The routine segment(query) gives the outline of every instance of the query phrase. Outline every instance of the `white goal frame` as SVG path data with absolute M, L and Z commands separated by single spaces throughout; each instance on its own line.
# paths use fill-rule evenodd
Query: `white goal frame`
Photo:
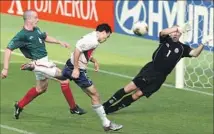
M 186 86 L 188 87 L 192 87 L 187 84 L 187 80 L 184 78 L 186 78 L 185 75 L 187 73 L 189 72 L 185 72 L 185 71 L 188 66 L 185 61 L 189 61 L 188 59 L 182 58 L 178 63 L 175 68 L 175 87 L 178 88 L 185 88 Z M 202 74 L 198 75 L 200 74 L 194 73 L 197 75 L 198 79 L 196 82 L 193 81 L 193 88 L 197 87 L 197 88 L 213 88 L 213 86 L 212 82 L 210 83 L 211 79 L 212 81 L 214 77 L 213 75 L 209 76 L 208 74 L 208 77 L 205 72 L 206 71 L 208 70 L 203 68 L 201 69 L 205 70 Z M 186 19 L 186 15 L 189 9 L 191 11 L 187 6 L 187 0 L 182 0 L 184 1 L 177 0 L 177 23 L 178 25 L 182 25 L 185 23 Z M 195 86 L 194 84 L 198 82 L 203 76 L 204 74 L 205 78 L 207 76 L 208 81 L 207 83 L 203 83 L 202 86 L 203 87 L 198 86 L 200 87 Z M 188 40 L 188 33 L 184 33 L 180 39 L 181 42 L 184 42 Z M 208 30 L 209 30 L 209 35 L 210 34 L 213 35 L 213 30 L 210 31 L 210 29 L 213 29 L 213 26 L 210 26 Z M 208 8 L 213 8 L 213 3 L 212 2 L 211 4 Z M 204 32 L 205 35 L 202 35 L 203 37 L 207 35 L 208 33 Z M 206 2 L 206 0 L 202 0 L 201 1 L 201 3 Z M 211 64 L 209 64 L 214 62 L 213 61 L 209 63 L 208 67 L 209 68 Z M 206 86 L 204 85 L 208 83 L 209 83 L 209 86 Z M 189 20 L 189 21 L 193 21 L 193 23 L 195 23 L 194 20 Z M 194 0 L 192 0 L 193 5 L 194 4 Z M 211 42 L 210 42 L 209 46 L 211 44 L 214 45 Z M 211 14 L 210 15 L 211 19 L 213 19 L 211 15 Z M 209 2 L 211 2 L 211 0 L 207 0 Z M 188 76 L 189 77 L 190 77 L 189 74 L 187 74 Z M 211 12 L 211 9 L 210 10 L 210 13 L 214 12 Z M 210 71 L 213 73 L 213 70 Z M 195 19 L 194 17 L 191 19 Z M 203 20 L 199 22 L 201 23 Z M 192 22 L 190 22 L 191 25 Z M 213 51 L 213 49 L 210 50 Z M 212 55 L 213 57 L 213 52 Z M 195 70 L 198 68 L 194 69 Z M 204 59 L 206 59 L 205 57 Z M 205 20 L 204 21 L 205 23 Z M 191 62 L 190 63 L 191 65 Z M 185 85 L 186 84 L 188 85 Z
M 175 87 L 178 88 L 184 88 L 184 62 L 185 59 L 183 57 L 177 64 L 175 70 Z M 186 5 L 186 0 L 180 1 L 178 0 L 177 3 L 177 10 L 179 10 L 178 14 L 177 23 L 179 25 L 181 25 L 185 23 L 185 19 Z M 184 34 L 183 34 L 180 39 L 181 42 L 184 42 Z

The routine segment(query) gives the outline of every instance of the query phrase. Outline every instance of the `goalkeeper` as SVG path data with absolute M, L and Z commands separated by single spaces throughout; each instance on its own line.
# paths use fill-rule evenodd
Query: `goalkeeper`
M 191 48 L 187 45 L 184 44 L 179 41 L 179 37 L 180 38 L 182 33 L 188 32 L 190 30 L 190 26 L 187 22 L 183 27 L 175 26 L 162 30 L 159 35 L 161 36 L 159 38 L 160 42 L 158 47 L 154 52 L 152 57 L 152 61 L 146 64 L 135 77 L 131 82 L 124 87 L 120 89 L 108 100 L 103 104 L 105 110 L 107 114 L 112 113 L 128 106 L 143 96 L 149 97 L 154 93 L 159 90 L 159 89 L 166 79 L 166 78 L 170 73 L 182 57 L 195 57 L 199 56 L 204 47 L 204 43 L 208 42 L 208 39 L 207 41 L 203 41 L 203 43 L 196 48 Z M 132 92 L 134 92 L 132 94 L 128 95 L 128 94 Z

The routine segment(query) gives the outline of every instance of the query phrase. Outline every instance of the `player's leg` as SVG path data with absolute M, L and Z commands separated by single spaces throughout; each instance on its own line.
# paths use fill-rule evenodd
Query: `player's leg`
M 136 85 L 131 81 L 131 82 L 124 87 L 125 88 L 122 88 L 119 90 L 110 98 L 104 103 L 103 104 L 104 108 L 107 109 L 109 108 L 107 107 L 109 107 L 121 99 L 127 94 L 135 90 L 136 89 L 137 89 Z
M 136 92 L 132 94 L 125 97 L 116 104 L 113 106 L 111 106 L 107 109 L 105 109 L 107 114 L 112 113 L 126 107 L 130 106 L 132 102 L 133 103 L 134 102 L 143 96 L 143 92 L 138 88 L 137 88 Z
M 145 89 L 143 88 L 147 86 L 147 82 L 145 80 L 146 73 L 148 69 L 148 65 L 145 65 L 140 71 L 134 78 L 124 89 L 125 92 L 128 93 L 129 93 L 135 90 L 140 88 Z M 110 107 L 105 107 L 106 113 L 111 113 L 120 109 L 128 106 L 133 102 L 136 100 L 137 100 L 137 98 L 133 99 L 132 96 L 133 95 L 129 95 L 125 97 L 122 99 L 122 96 L 121 98 L 118 98 L 123 100 L 121 100 L 114 106 L 116 107 L 111 107 L 113 103 L 111 104 L 109 104 L 112 102 L 110 101 L 105 104 L 108 106 L 110 105 Z M 140 95 L 144 93 L 143 90 L 141 93 L 138 89 L 135 94 L 140 96 Z
M 68 104 L 69 104 L 70 109 L 72 109 L 76 107 L 76 104 L 72 93 L 71 90 L 69 83 L 69 80 L 66 80 L 62 81 L 58 81 L 60 82 L 61 90 L 63 94 L 66 99 Z
M 73 80 L 79 87 L 83 89 L 83 90 L 91 99 L 91 101 L 92 107 L 100 118 L 102 122 L 103 127 L 105 131 L 111 130 L 116 131 L 122 128 L 123 127 L 122 125 L 118 125 L 114 123 L 111 122 L 106 116 L 105 110 L 104 109 L 100 101 L 100 97 L 98 92 L 97 91 L 97 90 L 93 84 L 93 83 L 89 78 L 85 70 L 80 70 L 80 74 L 78 79 L 73 79 Z M 71 73 L 65 73 L 65 71 L 63 71 L 63 75 L 66 76 L 71 76 Z
M 15 110 L 14 115 L 16 119 L 19 119 L 20 112 L 22 111 L 24 107 L 28 104 L 34 99 L 38 96 L 45 92 L 47 90 L 48 84 L 48 79 L 47 79 L 43 77 L 38 78 L 38 74 L 37 76 L 36 87 L 31 87 L 33 88 L 29 89 L 25 96 L 19 101 L 15 104 Z
M 73 114 L 77 114 L 81 115 L 87 113 L 84 110 L 77 105 L 76 104 L 69 84 L 69 80 L 66 78 L 62 76 L 62 72 L 59 68 L 55 67 L 53 63 L 45 62 L 32 62 L 34 63 L 29 63 L 22 65 L 21 69 L 23 70 L 27 70 L 36 72 L 40 72 L 46 75 L 46 76 L 59 82 L 61 86 L 61 90 L 68 103 L 70 107 L 70 112 Z M 57 79 L 54 79 L 55 78 Z
M 106 114 L 104 108 L 101 103 L 100 101 L 100 97 L 98 92 L 97 91 L 97 90 L 94 85 L 91 85 L 91 86 L 84 89 L 83 89 L 87 95 L 91 98 L 91 101 L 92 107 L 97 114 L 100 118 L 101 119 L 104 130 L 107 131 L 111 130 L 116 131 L 122 128 L 124 126 L 116 124 L 111 122 L 106 116 Z
M 71 81 L 67 80 L 56 80 L 60 83 L 61 87 L 61 90 L 70 108 L 71 115 L 72 114 L 76 114 L 81 115 L 86 113 L 86 111 L 78 106 L 75 102 L 75 100 L 72 93 L 72 90 L 71 90 L 69 82 Z
M 98 92 L 97 91 L 97 90 L 94 85 L 91 85 L 91 86 L 84 89 L 83 90 L 91 99 L 92 108 L 93 108 L 102 121 L 103 126 L 108 126 L 110 124 L 110 120 L 107 119 L 104 109 L 100 102 L 100 97 Z
M 109 108 L 107 107 L 109 107 L 114 104 L 121 99 L 127 94 L 137 89 L 137 86 L 138 88 L 140 84 L 141 86 L 143 82 L 143 84 L 146 83 L 142 81 L 142 76 L 147 67 L 147 65 L 143 67 L 140 71 L 130 83 L 123 88 L 117 91 L 111 98 L 106 101 L 103 105 L 105 108 L 105 110 Z
M 64 96 L 65 97 L 68 104 L 70 108 L 70 109 L 74 109 L 76 106 L 76 104 L 72 93 L 71 90 L 69 83 L 70 82 L 69 79 L 68 79 L 64 77 L 63 79 L 62 75 L 62 71 L 58 68 L 56 68 L 56 77 L 58 78 L 53 79 L 59 82 L 60 84 L 61 90 Z
M 62 93 L 63 93 L 70 107 L 70 110 L 71 114 L 76 114 L 81 115 L 86 113 L 86 111 L 78 106 L 75 102 L 75 100 L 73 96 L 72 91 L 69 84 L 71 82 L 69 81 L 73 79 L 71 78 L 72 70 L 73 69 L 71 69 L 66 66 L 65 66 L 63 70 L 58 70 L 58 75 L 56 80 L 59 82 L 60 82 L 61 86 Z
M 71 115 L 72 114 L 76 114 L 81 115 L 86 113 L 86 111 L 78 106 L 75 102 L 75 100 L 73 96 L 72 90 L 71 90 L 69 82 L 70 82 L 70 80 L 62 75 L 62 71 L 59 68 L 55 67 L 54 68 L 55 71 L 49 71 L 51 72 L 55 72 L 54 75 L 50 76 L 52 74 L 50 73 L 44 73 L 50 78 L 55 80 L 59 82 L 60 84 L 61 90 L 70 108 Z M 39 68 L 44 71 L 45 70 L 49 70 L 47 69 L 42 69 L 42 67 Z M 50 69 L 54 70 L 51 68 L 50 68 Z M 54 77 L 56 78 L 51 78 Z
M 40 72 L 50 77 L 55 77 L 53 78 L 57 77 L 56 78 L 61 76 L 61 71 L 59 71 L 59 69 L 53 65 L 49 64 L 49 62 L 42 62 L 42 65 L 40 61 L 40 64 L 37 64 L 37 62 L 33 62 L 31 63 L 24 64 L 21 66 L 21 70 L 25 70 L 37 72 Z
M 162 85 L 166 78 L 164 75 L 158 72 L 155 72 L 155 70 L 151 70 L 151 69 L 147 71 L 148 70 L 145 70 L 150 68 L 146 68 L 144 71 L 143 69 L 141 75 L 139 75 L 133 79 L 133 83 L 138 87 L 136 91 L 136 92 L 131 95 L 129 95 L 125 97 L 116 104 L 117 105 L 111 106 L 107 109 L 105 109 L 106 111 L 106 113 L 111 113 L 123 108 L 124 108 L 130 105 L 141 97 L 144 96 L 149 97 L 154 93 L 159 90 L 160 86 Z

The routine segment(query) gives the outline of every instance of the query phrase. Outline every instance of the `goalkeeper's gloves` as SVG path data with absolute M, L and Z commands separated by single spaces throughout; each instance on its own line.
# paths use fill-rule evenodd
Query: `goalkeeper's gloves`
M 191 30 L 191 26 L 189 22 L 186 23 L 181 26 L 178 26 L 178 31 L 181 33 L 185 33 Z
M 212 41 L 213 41 L 213 35 L 206 35 L 208 36 L 204 36 L 201 42 L 204 46 L 205 45 Z

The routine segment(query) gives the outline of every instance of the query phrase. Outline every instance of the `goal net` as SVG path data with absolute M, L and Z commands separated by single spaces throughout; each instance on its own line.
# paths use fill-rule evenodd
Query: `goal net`
M 185 17 L 184 15 L 185 21 L 191 22 L 192 26 L 192 30 L 186 34 L 184 36 L 184 41 L 192 47 L 194 48 L 198 46 L 201 42 L 203 38 L 209 35 L 213 35 L 213 5 L 213 1 L 211 0 L 188 0 L 186 1 L 185 12 Z M 213 52 L 214 48 L 213 41 L 212 41 L 207 44 L 206 45 L 200 56 L 196 58 L 185 58 L 182 69 L 184 69 L 183 72 L 184 70 L 183 80 L 182 80 L 185 87 L 194 88 L 213 88 L 214 73 L 213 64 L 214 57 Z

